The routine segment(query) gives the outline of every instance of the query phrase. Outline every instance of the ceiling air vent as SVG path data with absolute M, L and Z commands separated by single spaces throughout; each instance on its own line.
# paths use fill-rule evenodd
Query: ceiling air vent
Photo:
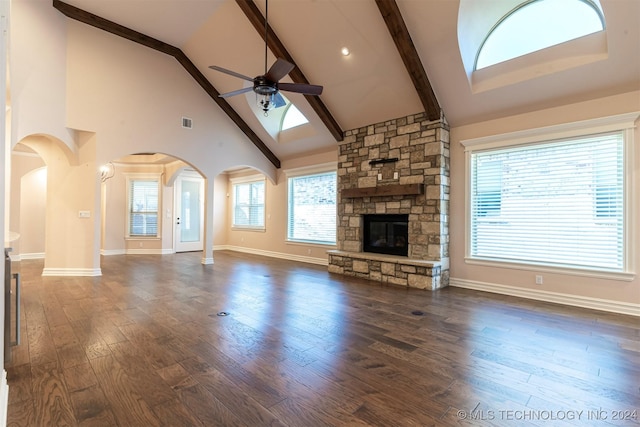
M 192 127 L 192 118 L 182 117 L 182 127 L 184 128 L 191 129 Z

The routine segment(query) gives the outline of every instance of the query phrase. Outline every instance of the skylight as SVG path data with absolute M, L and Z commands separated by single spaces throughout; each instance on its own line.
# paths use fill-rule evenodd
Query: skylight
M 514 58 L 590 34 L 604 30 L 604 19 L 598 6 L 591 0 L 530 0 L 522 3 L 501 18 L 489 33 L 479 50 L 474 69 L 481 69 Z
M 295 127 L 308 123 L 308 120 L 298 108 L 293 104 L 289 103 L 283 117 L 281 129 L 283 131 Z

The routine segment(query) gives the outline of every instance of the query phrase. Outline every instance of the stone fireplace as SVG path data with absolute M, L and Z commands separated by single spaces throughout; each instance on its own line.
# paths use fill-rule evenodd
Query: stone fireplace
M 449 184 L 449 128 L 443 116 L 438 121 L 428 121 L 425 112 L 345 132 L 345 138 L 340 144 L 338 170 L 338 228 L 337 249 L 329 252 L 329 272 L 350 275 L 393 284 L 432 290 L 447 286 L 449 281 L 448 224 Z M 407 215 L 408 221 L 406 256 L 383 253 L 368 252 L 364 242 L 364 216 L 373 214 L 382 215 Z

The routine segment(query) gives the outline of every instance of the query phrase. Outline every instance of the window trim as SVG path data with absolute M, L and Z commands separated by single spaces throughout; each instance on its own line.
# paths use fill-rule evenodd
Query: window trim
M 162 237 L 162 173 L 139 173 L 125 172 L 123 175 L 125 176 L 126 190 L 126 202 L 125 206 L 126 210 L 125 227 L 125 240 L 130 240 L 151 239 L 155 240 L 163 238 Z M 157 182 L 158 188 L 158 199 L 157 222 L 157 232 L 155 236 L 147 235 L 139 235 L 131 234 L 131 181 L 144 181 L 153 180 Z
M 234 177 L 229 179 L 231 186 L 231 230 L 247 231 L 262 232 L 266 231 L 266 217 L 267 201 L 266 192 L 267 188 L 265 175 L 260 174 L 247 175 L 249 176 Z M 265 192 L 263 203 L 263 226 L 239 225 L 235 225 L 234 222 L 235 216 L 234 214 L 236 203 L 235 199 L 236 195 L 235 186 L 239 184 L 245 184 L 256 183 L 259 182 L 263 182 Z
M 634 264 L 636 249 L 633 240 L 636 230 L 633 218 L 637 198 L 634 194 L 633 187 L 634 138 L 635 122 L 640 116 L 640 111 L 618 115 L 562 124 L 464 140 L 459 141 L 465 152 L 465 253 L 464 259 L 467 264 L 532 271 L 566 274 L 623 281 L 632 281 L 635 277 L 636 266 Z M 543 263 L 530 263 L 472 257 L 470 236 L 472 216 L 471 207 L 471 154 L 475 152 L 511 147 L 532 145 L 558 139 L 573 138 L 595 134 L 616 131 L 624 133 L 624 174 L 623 179 L 625 203 L 624 214 L 624 271 L 617 272 L 595 269 L 551 266 Z
M 290 200 L 290 179 L 298 177 L 317 175 L 332 173 L 336 173 L 336 182 L 338 179 L 337 166 L 337 162 L 328 162 L 326 163 L 289 169 L 283 171 L 287 181 L 287 211 L 285 229 L 285 244 L 293 244 L 316 245 L 323 247 L 329 246 L 334 247 L 337 245 L 337 211 L 336 212 L 336 236 L 334 242 L 326 242 L 313 240 L 293 239 L 289 239 L 289 220 L 290 208 L 289 204 Z M 336 194 L 336 209 L 337 209 L 338 199 L 338 194 Z

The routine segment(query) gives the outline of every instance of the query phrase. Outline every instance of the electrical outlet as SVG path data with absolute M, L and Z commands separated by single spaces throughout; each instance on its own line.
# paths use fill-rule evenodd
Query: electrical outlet
M 541 275 L 536 275 L 535 278 L 535 283 L 538 285 L 542 285 L 543 283 L 543 276 Z

